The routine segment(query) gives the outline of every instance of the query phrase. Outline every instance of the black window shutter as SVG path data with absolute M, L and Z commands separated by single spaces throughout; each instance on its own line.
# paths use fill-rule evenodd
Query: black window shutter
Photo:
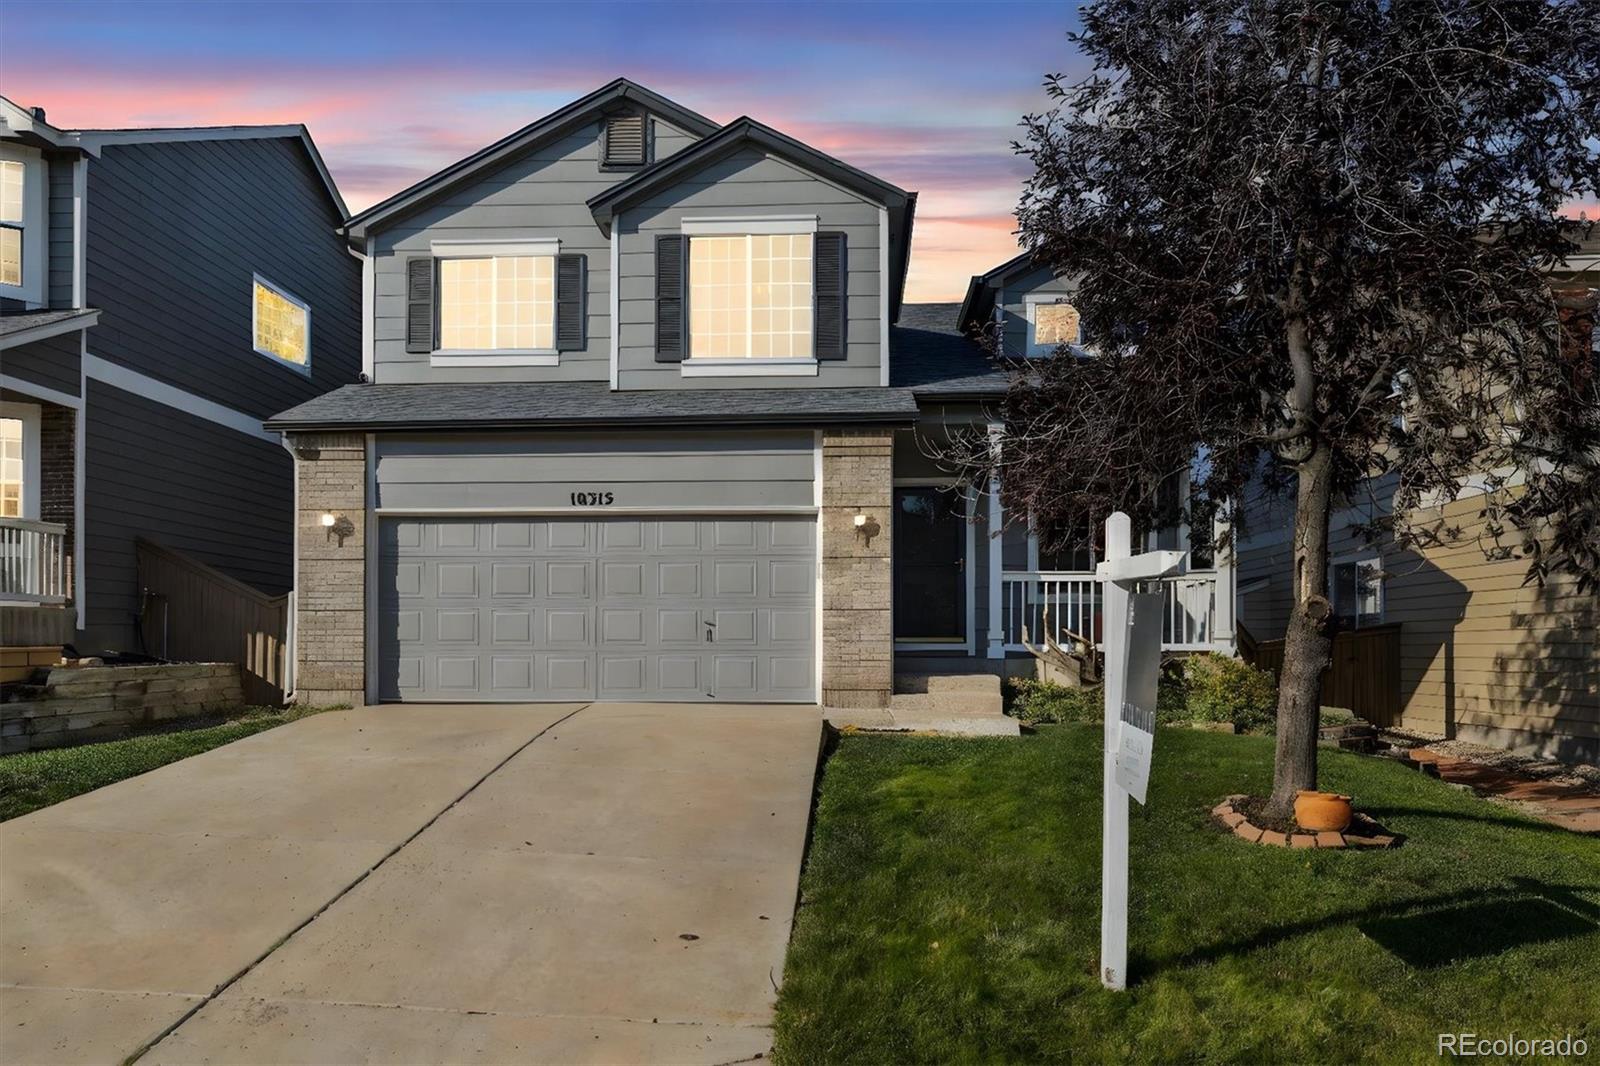
M 434 349 L 434 308 L 435 262 L 430 256 L 407 259 L 406 318 L 406 337 L 405 350 L 409 353 L 431 353 Z
M 688 345 L 685 286 L 687 238 L 681 235 L 657 235 L 656 243 L 656 362 L 680 362 L 684 360 Z
M 817 360 L 844 360 L 846 355 L 846 235 L 842 232 L 818 232 L 814 238 L 814 349 Z
M 584 308 L 586 256 L 579 254 L 562 254 L 557 257 L 556 270 L 556 311 L 555 344 L 558 351 L 578 350 L 584 347 L 585 319 Z

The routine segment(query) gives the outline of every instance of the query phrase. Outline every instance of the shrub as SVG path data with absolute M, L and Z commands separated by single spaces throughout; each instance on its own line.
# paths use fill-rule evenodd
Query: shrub
M 1184 677 L 1187 694 L 1188 717 L 1194 721 L 1232 722 L 1239 731 L 1270 731 L 1274 724 L 1277 693 L 1275 680 L 1270 673 L 1256 668 L 1240 659 L 1208 653 L 1187 658 L 1184 662 Z
M 1056 683 L 1025 678 L 1013 678 L 1006 682 L 1007 713 L 1030 725 L 1051 724 L 1067 722 L 1096 722 L 1102 720 L 1103 694 L 1101 687 L 1074 688 Z

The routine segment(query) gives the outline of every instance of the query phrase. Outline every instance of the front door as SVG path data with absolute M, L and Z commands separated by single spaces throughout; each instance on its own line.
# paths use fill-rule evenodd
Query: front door
M 920 643 L 964 643 L 966 639 L 966 600 L 964 495 L 958 490 L 931 486 L 896 488 L 893 549 L 894 611 L 894 633 L 897 640 Z

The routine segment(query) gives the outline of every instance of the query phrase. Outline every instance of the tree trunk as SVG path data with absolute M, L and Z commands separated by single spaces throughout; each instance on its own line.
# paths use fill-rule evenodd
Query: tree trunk
M 1332 610 L 1328 597 L 1328 548 L 1331 495 L 1331 453 L 1326 444 L 1318 442 L 1310 456 L 1298 465 L 1294 541 L 1294 583 L 1295 599 L 1285 638 L 1284 658 L 1279 680 L 1274 785 L 1266 814 L 1274 818 L 1291 816 L 1297 790 L 1316 788 L 1321 676 L 1331 661 L 1331 638 L 1327 627 Z

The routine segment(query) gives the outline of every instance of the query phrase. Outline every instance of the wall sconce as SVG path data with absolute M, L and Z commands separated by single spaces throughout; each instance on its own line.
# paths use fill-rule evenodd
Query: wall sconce
M 876 520 L 867 516 L 858 510 L 853 521 L 857 538 L 864 541 L 865 547 L 870 547 L 872 539 L 881 533 L 881 527 Z
M 355 533 L 354 523 L 347 517 L 342 515 L 336 516 L 331 513 L 322 513 L 320 521 L 326 532 L 325 539 L 332 539 L 337 538 L 337 545 L 342 548 L 345 538 Z

